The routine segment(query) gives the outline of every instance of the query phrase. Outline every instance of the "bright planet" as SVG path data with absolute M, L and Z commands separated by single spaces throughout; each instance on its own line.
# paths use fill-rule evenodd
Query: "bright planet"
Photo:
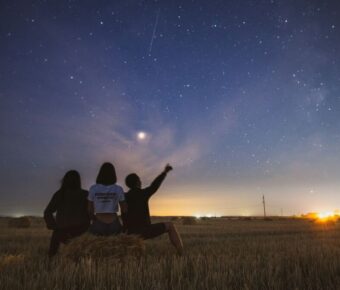
M 137 136 L 138 140 L 145 140 L 147 135 L 145 132 L 141 131 L 139 132 L 138 132 Z

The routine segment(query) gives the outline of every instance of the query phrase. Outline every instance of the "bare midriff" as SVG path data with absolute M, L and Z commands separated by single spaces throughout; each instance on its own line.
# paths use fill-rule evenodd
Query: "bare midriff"
M 96 219 L 104 223 L 108 223 L 107 224 L 114 222 L 117 218 L 117 214 L 115 213 L 96 213 Z

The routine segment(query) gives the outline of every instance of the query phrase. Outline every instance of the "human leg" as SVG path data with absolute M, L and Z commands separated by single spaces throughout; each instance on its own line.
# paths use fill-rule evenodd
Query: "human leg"
M 143 238 L 146 239 L 151 239 L 161 235 L 167 232 L 166 226 L 165 223 L 155 223 L 143 227 L 139 229 L 135 229 L 128 233 L 131 233 L 139 235 Z
M 141 229 L 138 229 L 134 231 L 128 232 L 131 233 L 137 234 L 141 236 L 145 239 L 150 239 L 161 235 L 167 232 L 169 236 L 169 238 L 171 242 L 174 246 L 179 254 L 183 254 L 183 244 L 180 236 L 176 228 L 172 222 L 168 222 L 164 223 L 157 223 L 149 225 Z
M 50 258 L 56 255 L 58 251 L 60 245 L 60 241 L 58 231 L 54 230 L 51 237 L 49 250 L 48 254 Z
M 181 238 L 175 226 L 172 222 L 166 222 L 165 225 L 167 231 L 171 242 L 174 246 L 179 254 L 182 255 L 183 253 L 183 243 Z
M 81 225 L 83 226 L 71 227 L 73 228 L 58 229 L 53 231 L 52 234 L 50 242 L 49 253 L 48 252 L 50 258 L 57 254 L 58 251 L 61 243 L 65 244 L 69 242 L 70 240 L 83 234 L 88 229 L 88 225 Z

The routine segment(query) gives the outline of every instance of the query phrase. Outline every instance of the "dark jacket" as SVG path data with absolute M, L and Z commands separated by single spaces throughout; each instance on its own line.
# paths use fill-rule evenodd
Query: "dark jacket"
M 149 187 L 142 189 L 137 188 L 129 190 L 125 195 L 126 200 L 128 209 L 124 223 L 124 225 L 129 231 L 133 231 L 138 230 L 142 228 L 151 224 L 149 209 L 148 202 L 150 198 L 158 189 L 165 178 L 167 174 L 163 172 L 153 181 Z
M 46 224 L 49 229 L 65 229 L 77 227 L 84 227 L 89 226 L 90 221 L 87 209 L 87 201 L 88 191 L 82 190 L 60 190 L 56 191 L 44 212 L 44 217 Z M 56 211 L 56 217 L 53 215 Z

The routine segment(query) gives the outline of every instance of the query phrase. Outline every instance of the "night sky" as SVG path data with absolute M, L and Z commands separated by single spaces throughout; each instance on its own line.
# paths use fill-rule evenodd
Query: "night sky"
M 262 214 L 261 199 L 265 194 L 268 214 L 299 214 L 304 212 L 340 209 L 340 3 L 336 1 L 274 1 L 128 1 L 1 1 L 0 20 L 0 214 L 22 215 L 27 214 L 41 215 L 52 194 L 58 189 L 63 174 L 70 169 L 76 169 L 81 173 L 84 189 L 94 183 L 101 162 L 110 161 L 116 166 L 119 184 L 123 185 L 126 174 L 133 172 L 140 174 L 145 185 L 162 170 L 167 161 L 175 167 L 151 203 L 151 213 L 156 215 L 243 215 Z

